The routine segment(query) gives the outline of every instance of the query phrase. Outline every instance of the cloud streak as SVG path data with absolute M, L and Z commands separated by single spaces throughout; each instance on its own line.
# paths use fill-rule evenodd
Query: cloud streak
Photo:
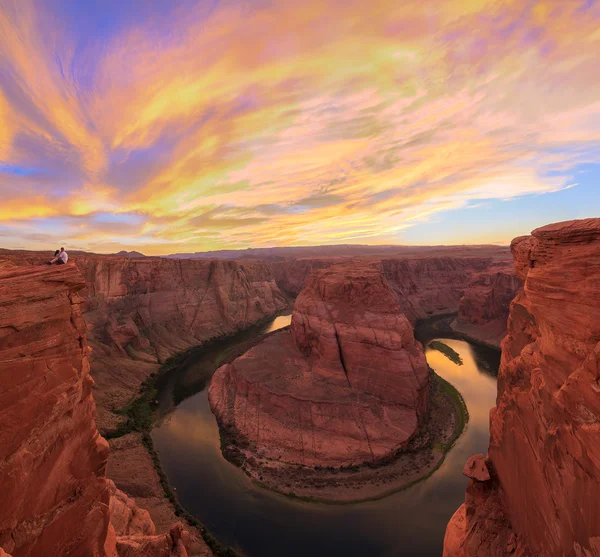
M 150 10 L 103 33 L 86 38 L 58 16 L 61 1 L 7 0 L 0 9 L 0 220 L 4 236 L 28 237 L 30 246 L 66 241 L 100 251 L 119 243 L 154 253 L 268 245 L 402 241 L 402 230 L 441 212 L 463 208 L 484 199 L 509 199 L 558 191 L 573 184 L 572 167 L 593 160 L 600 145 L 600 83 L 595 74 L 600 53 L 599 8 L 590 2 L 555 0 L 532 3 L 477 1 L 452 2 L 320 1 L 273 3 L 165 3 L 169 12 Z M 119 215 L 113 226 L 98 221 L 98 214 Z

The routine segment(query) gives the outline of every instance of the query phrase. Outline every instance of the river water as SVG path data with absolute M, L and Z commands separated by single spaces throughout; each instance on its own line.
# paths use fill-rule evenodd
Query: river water
M 320 557 L 333 556 L 356 557 L 440 556 L 445 528 L 452 514 L 463 503 L 467 480 L 462 475 L 463 464 L 475 453 L 486 453 L 489 435 L 489 410 L 495 403 L 498 353 L 460 340 L 438 338 L 456 351 L 464 362 L 461 367 L 439 352 L 427 348 L 426 355 L 430 366 L 462 393 L 470 414 L 468 426 L 439 469 L 428 479 L 408 489 L 378 501 L 348 505 L 329 505 L 299 502 L 257 487 L 237 468 L 223 458 L 220 451 L 218 426 L 209 406 L 206 388 L 173 407 L 173 392 L 177 390 L 177 381 L 194 385 L 195 378 L 210 372 L 216 363 L 253 337 L 289 324 L 290 316 L 283 316 L 214 345 L 178 372 L 176 378 L 161 392 L 160 405 L 166 415 L 151 434 L 163 468 L 181 503 L 202 522 L 223 543 L 250 557 Z

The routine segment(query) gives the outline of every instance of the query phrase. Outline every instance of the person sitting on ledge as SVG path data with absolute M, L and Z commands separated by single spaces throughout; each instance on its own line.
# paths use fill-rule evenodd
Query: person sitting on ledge
M 51 264 L 55 264 L 59 265 L 62 264 L 66 264 L 68 261 L 68 255 L 66 251 L 65 252 L 64 247 L 61 247 L 60 252 L 59 251 L 55 252 L 55 257 L 48 263 Z

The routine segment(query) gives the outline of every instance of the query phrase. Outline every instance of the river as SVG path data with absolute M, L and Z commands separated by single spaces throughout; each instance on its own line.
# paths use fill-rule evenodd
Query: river
M 209 406 L 206 388 L 174 406 L 178 384 L 193 385 L 196 378 L 210 372 L 221 359 L 257 336 L 290 324 L 290 316 L 282 316 L 212 346 L 177 373 L 177 377 L 165 386 L 159 400 L 165 416 L 153 430 L 152 437 L 163 468 L 182 505 L 202 522 L 219 541 L 250 557 L 319 557 L 332 556 L 357 557 L 440 556 L 446 524 L 463 501 L 467 482 L 461 471 L 471 454 L 486 453 L 489 436 L 489 410 L 495 404 L 498 355 L 495 351 L 475 346 L 461 340 L 437 338 L 455 350 L 464 362 L 460 367 L 438 351 L 426 349 L 428 364 L 462 393 L 470 414 L 468 426 L 439 469 L 428 479 L 408 489 L 378 501 L 347 505 L 330 505 L 299 502 L 255 486 L 241 471 L 223 458 L 220 451 L 218 426 Z

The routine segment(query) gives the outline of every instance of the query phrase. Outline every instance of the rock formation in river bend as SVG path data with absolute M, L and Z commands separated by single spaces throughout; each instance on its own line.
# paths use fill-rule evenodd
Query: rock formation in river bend
M 85 277 L 89 287 L 82 293 L 84 317 L 88 325 L 88 340 L 92 348 L 91 369 L 96 385 L 94 392 L 98 408 L 98 423 L 102 432 L 115 429 L 121 418 L 112 411 L 122 408 L 138 390 L 140 383 L 170 356 L 215 336 L 233 333 L 285 308 L 287 304 L 279 288 L 298 295 L 312 272 L 342 261 L 352 264 L 380 264 L 403 312 L 413 324 L 419 318 L 457 312 L 465 288 L 473 279 L 507 259 L 508 250 L 496 247 L 458 247 L 454 248 L 396 248 L 407 256 L 393 257 L 342 258 L 333 254 L 327 257 L 288 259 L 268 264 L 260 261 L 172 260 L 151 257 L 136 259 L 75 253 L 72 258 Z M 0 266 L 34 264 L 47 260 L 48 254 L 1 251 Z M 477 338 L 478 331 L 486 331 L 485 326 L 472 330 L 470 336 Z
M 14 557 L 151 557 L 186 556 L 185 533 L 176 527 L 170 534 L 146 536 L 153 533 L 150 519 L 120 492 L 112 491 L 136 518 L 126 521 L 127 529 L 122 528 L 124 512 L 115 524 L 111 524 L 111 491 L 105 472 L 109 446 L 99 434 L 95 424 L 85 325 L 81 311 L 82 299 L 79 294 L 86 284 L 75 265 L 29 267 L 4 264 L 0 273 L 0 548 Z
M 391 290 L 378 263 L 342 264 L 315 273 L 295 303 L 290 331 L 277 332 L 233 362 L 220 368 L 213 377 L 209 392 L 210 403 L 221 425 L 233 435 L 235 444 L 253 456 L 292 464 L 332 466 L 348 465 L 385 458 L 407 443 L 416 430 L 428 404 L 428 369 L 422 347 L 414 338 L 412 327 Z
M 460 301 L 458 316 L 452 325 L 454 330 L 478 341 L 499 348 L 507 332 L 507 323 L 510 304 L 522 287 L 522 283 L 511 264 L 511 268 L 502 268 L 497 270 L 493 267 L 476 276 L 466 290 Z
M 491 411 L 491 437 L 487 465 L 491 478 L 486 481 L 472 480 L 467 490 L 466 502 L 457 512 L 448 526 L 444 550 L 445 557 L 502 557 L 510 555 L 536 557 L 577 556 L 593 557 L 600 554 L 600 406 L 600 218 L 556 224 L 536 230 L 531 237 L 518 238 L 511 244 L 517 271 L 524 283 L 524 290 L 512 304 L 499 377 L 497 407 Z

